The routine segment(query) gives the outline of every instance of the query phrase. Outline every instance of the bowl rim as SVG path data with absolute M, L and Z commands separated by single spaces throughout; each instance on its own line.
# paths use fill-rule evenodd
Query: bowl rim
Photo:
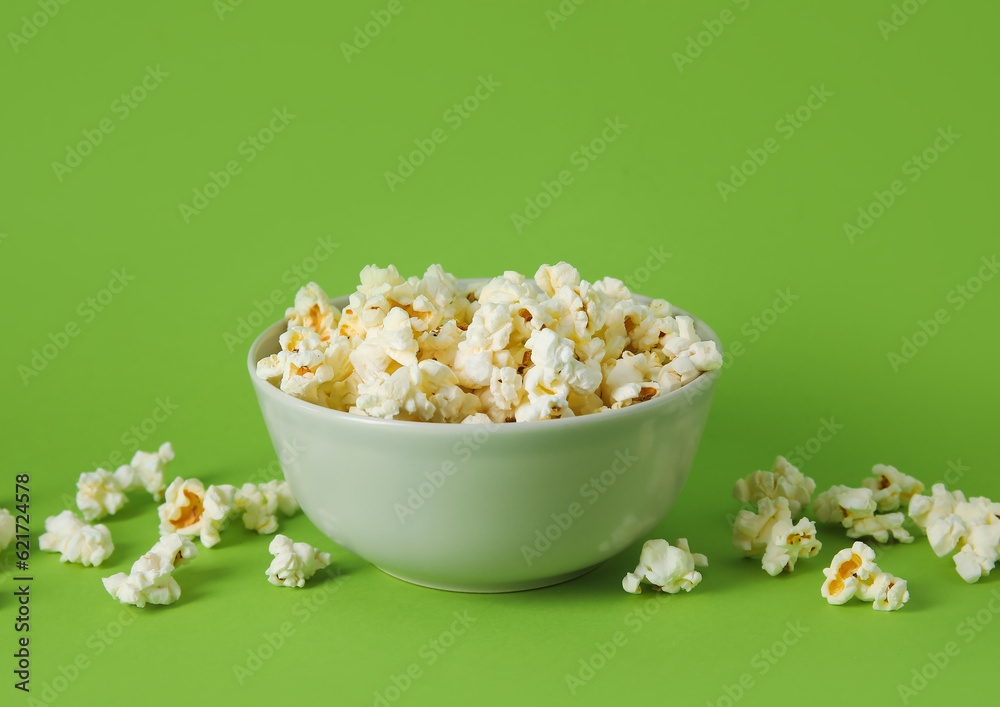
M 665 395 L 620 409 L 566 418 L 509 423 L 436 423 L 368 417 L 321 406 L 307 402 L 281 391 L 278 387 L 256 376 L 257 351 L 264 339 L 271 337 L 277 327 L 284 325 L 287 320 L 283 317 L 267 326 L 251 343 L 246 360 L 249 374 L 256 391 L 279 404 L 347 424 L 375 425 L 389 429 L 422 429 L 432 434 L 443 434 L 435 430 L 450 430 L 446 434 L 465 436 L 480 430 L 488 430 L 489 434 L 512 434 L 504 429 L 525 430 L 551 429 L 567 429 L 569 425 L 602 424 L 599 420 L 624 420 L 629 416 L 653 414 L 660 407 L 668 406 L 683 396 L 691 401 L 692 397 L 711 390 L 721 373 L 722 367 L 702 373 L 693 381 Z M 724 355 L 721 341 L 713 329 L 702 320 L 689 312 L 671 303 L 672 316 L 691 316 L 699 335 L 706 332 L 709 339 L 715 342 L 720 354 Z M 487 283 L 493 278 L 464 278 L 457 280 L 457 284 Z M 648 305 L 654 298 L 633 293 L 633 298 Z M 348 300 L 350 294 L 329 299 L 332 305 L 342 309 L 336 302 Z

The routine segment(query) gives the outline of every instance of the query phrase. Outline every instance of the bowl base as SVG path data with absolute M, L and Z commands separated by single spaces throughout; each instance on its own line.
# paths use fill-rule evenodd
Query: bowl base
M 465 593 L 501 593 L 523 591 L 547 587 L 569 581 L 588 573 L 604 563 L 602 562 L 580 570 L 552 577 L 515 582 L 476 584 L 440 583 L 413 578 L 378 567 L 384 573 L 397 579 L 420 586 L 440 590 Z

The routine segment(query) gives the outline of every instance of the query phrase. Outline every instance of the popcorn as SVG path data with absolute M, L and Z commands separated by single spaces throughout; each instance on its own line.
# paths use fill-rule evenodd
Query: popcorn
M 888 573 L 879 573 L 873 584 L 873 609 L 883 611 L 892 611 L 900 609 L 909 599 L 909 593 L 907 589 L 907 582 Z
M 45 523 L 46 532 L 39 537 L 39 549 L 61 553 L 60 562 L 80 563 L 85 566 L 98 566 L 113 552 L 114 548 L 110 532 L 104 524 L 92 526 L 77 517 L 72 511 L 65 510 L 56 516 L 46 518 Z
M 303 327 L 308 328 L 315 332 L 323 342 L 327 342 L 336 334 L 337 322 L 340 316 L 339 310 L 330 304 L 330 299 L 322 288 L 314 282 L 310 282 L 296 292 L 293 306 L 287 309 L 285 315 L 289 323 L 289 327 Z
M 292 516 L 299 510 L 299 506 L 293 495 L 287 481 L 271 481 L 256 485 L 248 482 L 235 492 L 235 505 L 238 512 L 242 513 L 244 525 L 247 529 L 254 530 L 260 534 L 269 534 L 275 532 L 278 526 L 276 512 L 279 508 L 285 516 Z
M 735 548 L 741 550 L 745 556 L 754 556 L 765 552 L 772 536 L 775 525 L 781 521 L 790 521 L 791 517 L 789 501 L 783 497 L 779 497 L 773 500 L 764 496 L 757 503 L 758 510 L 757 514 L 745 509 L 738 512 L 734 525 L 733 538 L 733 544 Z
M 133 604 L 141 609 L 148 603 L 165 605 L 174 603 L 180 596 L 181 592 L 179 586 L 172 576 L 174 569 L 197 556 L 197 550 L 191 541 L 176 532 L 163 538 L 134 563 L 129 574 L 119 573 L 103 579 L 103 584 L 110 595 L 123 603 Z
M 154 452 L 136 451 L 129 465 L 134 473 L 135 482 L 124 489 L 126 492 L 138 487 L 133 484 L 137 484 L 153 495 L 155 500 L 162 500 L 165 487 L 164 480 L 164 471 L 168 463 L 176 457 L 171 442 L 165 442 Z
M 641 553 L 639 563 L 634 572 L 627 574 L 623 580 L 623 590 L 636 595 L 641 592 L 640 582 L 644 582 L 652 586 L 653 590 L 675 594 L 682 590 L 689 592 L 700 583 L 702 576 L 694 567 L 708 566 L 707 558 L 701 554 L 692 554 L 686 539 L 680 538 L 673 547 L 666 540 L 660 539 L 649 540 L 644 543 Z
M 76 503 L 86 521 L 96 520 L 106 515 L 114 515 L 128 500 L 119 483 L 112 473 L 101 468 L 91 472 L 85 472 L 81 474 L 77 483 Z
M 927 527 L 939 518 L 949 515 L 954 512 L 957 504 L 967 502 L 962 491 L 948 492 L 942 483 L 932 485 L 932 496 L 929 497 L 916 493 L 911 497 L 908 514 L 920 529 L 926 531 Z
M 969 529 L 959 514 L 953 513 L 936 520 L 926 528 L 928 540 L 936 555 L 942 557 L 951 552 L 964 543 L 969 533 Z
M 177 476 L 167 489 L 165 501 L 158 509 L 161 537 L 174 533 L 190 537 L 199 536 L 202 543 L 206 548 L 214 547 L 220 540 L 220 532 L 226 525 L 229 515 L 236 508 L 235 497 L 238 489 L 231 485 L 211 486 L 206 490 L 199 479 L 183 479 Z
M 6 548 L 14 538 L 16 530 L 16 522 L 14 518 L 7 509 L 0 508 L 0 551 Z
M 880 464 L 876 464 L 871 471 L 876 477 L 863 480 L 863 486 L 872 490 L 879 512 L 894 511 L 902 505 L 908 504 L 913 495 L 921 493 L 924 489 L 924 484 L 913 477 L 900 472 L 894 467 Z
M 313 404 L 367 416 L 414 421 L 458 423 L 481 412 L 493 422 L 529 421 L 594 414 L 635 404 L 669 393 L 723 364 L 716 342 L 699 340 L 692 317 L 674 315 L 670 303 L 661 299 L 640 304 L 619 279 L 607 278 L 590 284 L 570 264 L 541 265 L 532 281 L 511 270 L 483 284 L 462 286 L 438 265 L 431 265 L 422 278 L 402 278 L 395 267 L 365 266 L 359 284 L 342 313 L 331 305 L 323 289 L 311 282 L 297 292 L 293 306 L 287 310 L 288 330 L 278 339 L 282 350 L 257 362 L 257 374 L 286 393 Z M 451 374 L 415 367 L 429 361 L 445 366 Z
M 834 557 L 829 568 L 824 568 L 823 572 L 826 579 L 821 589 L 821 594 L 830 604 L 839 605 L 846 603 L 852 596 L 872 603 L 873 609 L 885 611 L 898 610 L 909 600 L 906 581 L 882 571 L 875 562 L 875 551 L 863 542 L 857 541 L 852 547 L 841 550 Z
M 808 505 L 816 486 L 815 481 L 804 475 L 784 457 L 779 455 L 776 459 L 771 472 L 758 471 L 736 482 L 733 491 L 733 496 L 742 503 L 755 503 L 765 497 L 773 500 L 782 497 L 787 498 L 789 511 L 792 516 L 798 516 L 804 506 Z
M 989 575 L 996 564 L 1000 550 L 1000 523 L 974 525 L 969 531 L 965 543 L 954 557 L 957 572 L 967 583 L 976 583 L 981 577 Z
M 816 529 L 814 523 L 806 518 L 802 518 L 794 526 L 789 519 L 778 520 L 772 527 L 770 540 L 766 546 L 761 565 L 769 575 L 776 576 L 784 570 L 793 571 L 797 560 L 802 557 L 814 557 L 823 546 L 816 538 Z
M 286 536 L 279 534 L 269 544 L 269 552 L 275 556 L 266 572 L 269 582 L 277 586 L 300 587 L 318 570 L 327 567 L 331 561 L 331 554 L 319 550 L 304 542 L 294 543 Z
M 846 534 L 848 538 L 857 538 L 869 536 L 882 543 L 888 542 L 890 535 L 897 541 L 908 543 L 913 541 L 912 535 L 902 527 L 905 517 L 903 513 L 875 514 L 868 516 L 853 518 Z

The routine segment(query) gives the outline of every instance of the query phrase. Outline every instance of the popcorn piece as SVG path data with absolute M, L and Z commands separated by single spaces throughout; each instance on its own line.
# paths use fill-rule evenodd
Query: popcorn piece
M 965 543 L 954 557 L 957 572 L 967 583 L 976 583 L 981 577 L 989 575 L 996 564 L 1000 550 L 1000 524 L 976 524 L 969 532 Z
M 892 611 L 900 609 L 909 599 L 909 593 L 907 589 L 907 582 L 888 573 L 879 573 L 873 584 L 873 609 L 881 611 Z
M 791 517 L 788 500 L 782 496 L 773 500 L 764 496 L 757 503 L 758 510 L 757 514 L 745 509 L 738 512 L 734 525 L 733 538 L 733 545 L 747 556 L 755 556 L 764 553 L 772 537 L 775 525 L 781 521 L 790 521 Z
M 128 500 L 120 485 L 111 472 L 100 468 L 92 472 L 86 472 L 81 474 L 77 483 L 76 503 L 86 521 L 92 521 L 107 515 L 114 515 Z
M 467 423 L 470 424 L 493 423 L 493 420 L 485 413 L 475 413 L 462 420 L 463 424 Z
M 135 482 L 124 489 L 126 492 L 139 485 L 154 496 L 155 501 L 162 500 L 165 487 L 164 478 L 164 472 L 167 464 L 175 458 L 175 453 L 170 442 L 166 442 L 160 445 L 156 452 L 150 452 L 136 451 L 129 465 L 135 473 Z
M 852 575 L 845 578 L 839 576 L 836 570 L 831 568 L 824 568 L 823 572 L 826 579 L 821 589 L 821 595 L 828 600 L 829 603 L 835 605 L 841 605 L 846 603 L 857 594 L 859 586 L 859 581 L 857 577 Z
M 324 290 L 314 282 L 310 282 L 296 292 L 293 306 L 287 309 L 285 315 L 289 323 L 289 327 L 305 327 L 310 329 L 318 335 L 322 341 L 327 342 L 335 335 L 337 324 L 340 314 L 339 310 L 331 305 L 330 299 Z
M 203 545 L 207 548 L 214 547 L 220 540 L 220 532 L 225 526 L 229 516 L 236 508 L 235 496 L 238 490 L 232 485 L 211 486 L 206 490 L 201 481 L 194 479 L 187 480 L 177 477 L 167 489 L 165 501 L 158 509 L 161 536 L 167 536 L 174 533 L 190 537 L 199 536 Z
M 937 557 L 942 557 L 964 544 L 969 533 L 969 529 L 959 514 L 952 513 L 936 520 L 926 528 L 928 540 Z
M 174 569 L 197 556 L 197 550 L 191 541 L 176 532 L 163 538 L 134 563 L 129 574 L 119 573 L 103 579 L 103 584 L 110 595 L 123 603 L 133 604 L 142 609 L 147 603 L 166 605 L 174 603 L 180 596 L 181 592 L 179 586 L 172 576 Z
M 700 583 L 702 576 L 694 567 L 709 565 L 705 555 L 691 553 L 686 539 L 680 538 L 673 547 L 666 540 L 660 539 L 649 540 L 644 543 L 641 553 L 639 564 L 634 572 L 627 575 L 623 581 L 623 588 L 631 593 L 640 594 L 639 580 L 650 584 L 654 590 L 675 594 L 682 590 L 689 592 Z
M 898 513 L 877 514 L 851 519 L 851 524 L 846 533 L 848 538 L 859 538 L 869 536 L 882 543 L 888 542 L 890 534 L 897 541 L 908 543 L 913 541 L 912 535 L 902 527 L 905 517 L 903 513 Z
M 701 341 L 692 343 L 687 351 L 690 355 L 691 362 L 697 370 L 705 372 L 720 368 L 723 364 L 723 359 L 721 354 L 718 350 L 715 341 Z
M 269 545 L 269 552 L 275 556 L 266 572 L 270 583 L 278 586 L 295 587 L 302 587 L 306 581 L 318 570 L 326 567 L 330 564 L 331 558 L 330 553 L 322 552 L 307 543 L 293 543 L 291 539 L 278 533 Z
M 935 484 L 932 488 L 932 495 L 929 497 L 916 493 L 911 497 L 908 514 L 920 529 L 926 531 L 927 527 L 937 520 L 954 512 L 957 504 L 967 502 L 962 491 L 948 492 L 943 484 Z
M 924 489 L 924 484 L 913 477 L 900 472 L 894 467 L 880 464 L 876 464 L 871 471 L 876 477 L 866 479 L 862 482 L 864 487 L 871 489 L 877 504 L 877 510 L 881 512 L 894 511 L 902 505 L 908 505 L 913 495 L 921 493 Z
M 850 487 L 843 485 L 834 485 L 829 489 L 817 495 L 813 502 L 813 511 L 818 521 L 824 523 L 841 523 L 845 517 L 845 510 L 841 508 L 838 500 L 841 493 L 851 490 Z
M 793 526 L 790 520 L 786 519 L 779 520 L 773 524 L 770 539 L 765 549 L 762 561 L 763 568 L 772 576 L 776 576 L 784 570 L 793 571 L 797 560 L 803 557 L 807 558 L 815 556 L 823 546 L 816 537 L 816 529 L 814 523 L 806 518 L 802 518 Z
M 778 455 L 771 471 L 758 471 L 736 482 L 733 491 L 733 496 L 742 503 L 755 503 L 765 497 L 773 500 L 782 497 L 788 499 L 788 507 L 792 516 L 798 516 L 804 506 L 808 505 L 816 486 L 815 481 L 804 475 L 784 457 Z
M 14 538 L 16 529 L 16 520 L 7 509 L 0 508 L 0 551 L 6 548 Z
M 257 485 L 245 483 L 235 494 L 235 503 L 237 510 L 243 514 L 244 527 L 262 534 L 269 534 L 275 532 L 278 526 L 276 512 L 279 508 L 285 516 L 290 516 L 299 510 L 299 505 L 292 494 L 287 481 L 274 480 Z
M 47 518 L 45 522 L 46 532 L 39 537 L 39 547 L 43 550 L 59 552 L 61 562 L 79 563 L 85 566 L 99 566 L 114 550 L 110 532 L 104 524 L 92 526 L 77 517 L 72 511 L 64 510 L 59 515 Z

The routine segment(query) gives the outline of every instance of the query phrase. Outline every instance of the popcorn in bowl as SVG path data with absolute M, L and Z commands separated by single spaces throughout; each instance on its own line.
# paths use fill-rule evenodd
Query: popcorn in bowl
M 428 422 L 523 422 L 579 416 L 623 408 L 670 393 L 723 364 L 716 342 L 700 340 L 691 318 L 676 312 L 666 300 L 638 301 L 621 281 L 611 278 L 588 283 L 570 264 L 541 265 L 532 282 L 513 270 L 482 284 L 462 285 L 439 265 L 432 265 L 421 278 L 403 278 L 395 267 L 366 266 L 360 275 L 360 283 L 341 313 L 315 282 L 302 287 L 286 313 L 287 329 L 279 338 L 280 351 L 257 361 L 257 376 L 290 395 L 313 404 L 367 417 Z

